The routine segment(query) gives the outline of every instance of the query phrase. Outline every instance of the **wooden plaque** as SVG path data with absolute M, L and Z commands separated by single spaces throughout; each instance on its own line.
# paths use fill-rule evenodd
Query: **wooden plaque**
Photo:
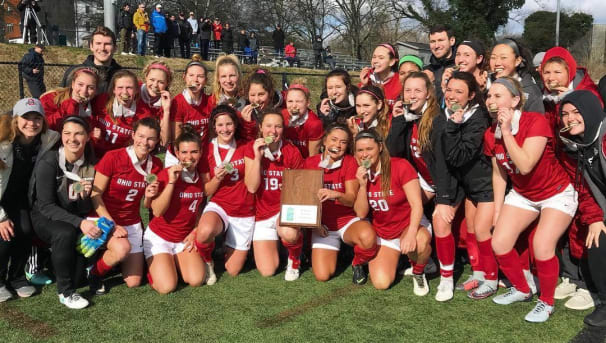
M 323 170 L 291 169 L 283 170 L 283 178 L 281 196 L 281 213 L 279 222 L 281 226 L 308 227 L 317 228 L 321 227 L 322 205 L 317 195 L 319 189 L 323 188 Z

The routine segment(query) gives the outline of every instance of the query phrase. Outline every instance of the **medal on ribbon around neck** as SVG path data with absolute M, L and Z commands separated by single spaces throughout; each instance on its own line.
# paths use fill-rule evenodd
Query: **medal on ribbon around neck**
M 157 181 L 157 175 L 152 173 L 145 175 L 145 179 L 146 183 L 151 184 Z

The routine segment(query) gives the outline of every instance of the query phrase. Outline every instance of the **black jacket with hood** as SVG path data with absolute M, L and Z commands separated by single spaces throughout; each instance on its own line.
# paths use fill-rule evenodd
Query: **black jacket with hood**
M 580 90 L 571 93 L 564 97 L 559 114 L 562 115 L 562 109 L 566 103 L 570 103 L 576 107 L 583 118 L 585 129 L 583 136 L 578 135 L 574 136 L 561 135 L 560 138 L 572 153 L 577 152 L 578 168 L 577 174 L 582 174 L 590 189 L 596 201 L 600 206 L 605 214 L 603 219 L 606 223 L 606 115 L 597 96 L 590 91 Z

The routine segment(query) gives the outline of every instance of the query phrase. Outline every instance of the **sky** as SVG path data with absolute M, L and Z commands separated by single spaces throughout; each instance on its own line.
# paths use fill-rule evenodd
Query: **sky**
M 523 19 L 535 11 L 542 10 L 555 11 L 556 9 L 557 0 L 526 0 L 525 4 L 521 9 L 511 13 L 511 17 L 515 18 L 518 20 L 510 20 L 505 30 L 509 33 L 523 33 Z M 560 5 L 563 10 L 570 12 L 576 12 L 578 11 L 588 13 L 593 15 L 595 23 L 606 24 L 606 1 L 602 0 L 561 0 Z

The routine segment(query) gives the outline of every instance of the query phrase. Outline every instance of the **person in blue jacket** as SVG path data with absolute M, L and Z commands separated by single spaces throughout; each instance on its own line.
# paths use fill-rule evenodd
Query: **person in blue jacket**
M 163 55 L 166 57 L 170 57 L 170 50 L 168 47 L 168 33 L 167 35 L 168 27 L 167 22 L 164 13 L 162 13 L 162 4 L 157 4 L 154 11 L 151 15 L 151 22 L 154 32 L 155 36 L 154 47 L 154 52 L 157 57 Z

